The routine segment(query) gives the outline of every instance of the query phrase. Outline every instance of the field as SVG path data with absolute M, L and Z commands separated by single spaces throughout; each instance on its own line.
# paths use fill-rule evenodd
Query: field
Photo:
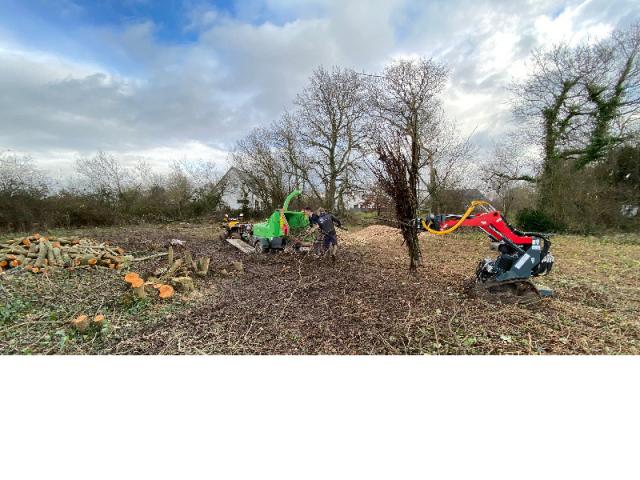
M 557 262 L 550 276 L 535 281 L 555 290 L 556 296 L 532 306 L 500 305 L 466 297 L 464 283 L 473 273 L 479 259 L 492 255 L 482 234 L 465 233 L 443 237 L 421 236 L 424 267 L 414 276 L 407 274 L 405 252 L 398 234 L 389 227 L 377 225 L 340 233 L 340 253 L 335 263 L 308 255 L 276 254 L 246 255 L 219 241 L 217 228 L 209 225 L 173 224 L 63 232 L 117 244 L 138 257 L 163 250 L 170 239 L 181 239 L 196 256 L 212 256 L 209 276 L 196 279 L 197 292 L 166 300 L 133 298 L 119 271 L 105 269 L 61 271 L 43 275 L 16 272 L 0 275 L 0 352 L 6 354 L 635 354 L 640 353 L 640 235 L 624 235 L 600 237 L 555 236 L 552 249 Z M 107 321 L 101 330 L 78 333 L 67 322 L 79 314 L 105 314 Z M 151 272 L 165 260 L 158 258 L 136 264 L 138 273 Z M 232 268 L 232 262 L 243 261 L 243 272 Z

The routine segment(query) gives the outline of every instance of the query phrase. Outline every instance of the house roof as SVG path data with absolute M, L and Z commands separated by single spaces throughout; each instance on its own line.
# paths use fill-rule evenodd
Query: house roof
M 229 181 L 235 176 L 242 182 L 248 184 L 249 182 L 248 174 L 241 170 L 236 167 L 232 166 L 227 171 L 222 177 L 217 184 L 219 185 L 223 184 Z

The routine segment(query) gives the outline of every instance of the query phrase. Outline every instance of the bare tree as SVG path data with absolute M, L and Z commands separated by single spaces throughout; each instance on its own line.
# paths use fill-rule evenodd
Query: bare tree
M 419 139 L 423 159 L 421 163 L 421 180 L 425 184 L 429 203 L 432 211 L 441 212 L 443 208 L 443 194 L 448 190 L 458 187 L 462 182 L 462 175 L 464 168 L 468 163 L 475 149 L 470 141 L 470 137 L 464 138 L 459 134 L 456 124 L 446 119 L 442 108 L 438 105 L 434 105 L 434 112 L 422 126 Z
M 535 174 L 533 170 L 533 159 L 526 155 L 523 145 L 514 137 L 505 137 L 502 141 L 494 144 L 493 153 L 490 159 L 482 165 L 481 177 L 483 182 L 498 198 L 502 204 L 501 209 L 504 214 L 508 214 L 519 188 L 525 185 L 535 184 Z
M 9 197 L 20 192 L 24 193 L 27 192 L 38 195 L 44 195 L 48 189 L 48 181 L 45 176 L 35 165 L 31 157 L 18 155 L 10 151 L 0 152 L 0 193 Z
M 597 66 L 586 73 L 583 80 L 584 88 L 592 108 L 590 114 L 592 122 L 586 147 L 575 164 L 579 168 L 594 162 L 604 160 L 608 151 L 630 139 L 636 131 L 640 106 L 640 22 L 625 30 L 615 31 L 611 37 L 590 48 L 592 63 Z
M 287 194 L 286 188 L 287 178 L 287 169 L 283 161 L 283 157 L 279 155 L 274 146 L 274 132 L 268 129 L 256 128 L 248 136 L 238 142 L 234 151 L 231 156 L 233 164 L 242 171 L 249 188 L 259 196 L 263 204 L 275 208 L 282 204 Z
M 288 191 L 298 189 L 304 192 L 308 187 L 314 196 L 319 200 L 323 199 L 322 188 L 311 174 L 311 162 L 308 153 L 305 149 L 299 134 L 300 128 L 297 118 L 288 112 L 285 112 L 279 120 L 272 125 L 273 138 L 274 146 L 287 174 L 288 180 Z
M 171 166 L 171 170 L 167 178 L 166 185 L 166 193 L 169 204 L 176 210 L 178 217 L 183 218 L 187 207 L 192 199 L 194 188 L 192 183 L 187 175 L 183 171 L 179 163 L 174 162 Z
M 559 172 L 568 158 L 581 152 L 583 148 L 584 131 L 588 122 L 587 115 L 588 108 L 580 80 L 589 68 L 587 48 L 572 49 L 567 44 L 561 44 L 548 51 L 539 50 L 534 52 L 532 58 L 531 72 L 525 81 L 515 85 L 513 89 L 515 99 L 514 110 L 517 118 L 530 124 L 529 139 L 542 147 L 542 159 L 539 179 L 539 202 L 548 212 L 555 210 L 550 206 L 562 189 Z
M 203 188 L 217 184 L 221 177 L 216 162 L 209 160 L 195 160 L 183 159 L 172 162 L 176 168 L 186 175 L 195 188 Z
M 435 131 L 441 118 L 438 97 L 445 85 L 447 74 L 444 67 L 428 59 L 396 61 L 386 67 L 379 81 L 373 83 L 370 92 L 370 102 L 376 127 L 373 131 L 373 140 L 378 162 L 372 164 L 372 170 L 386 193 L 394 200 L 397 219 L 400 223 L 403 236 L 410 256 L 409 269 L 414 272 L 420 263 L 420 253 L 415 222 L 418 206 L 418 188 L 421 170 L 429 161 L 433 163 L 435 152 L 431 152 L 432 156 L 431 160 L 425 158 L 423 151 L 424 145 L 432 145 L 435 138 Z
M 375 120 L 404 135 L 408 135 L 411 140 L 410 154 L 415 167 L 419 170 L 428 167 L 428 178 L 427 183 L 435 197 L 437 188 L 438 178 L 436 166 L 445 135 L 443 122 L 444 116 L 440 102 L 437 96 L 445 86 L 447 74 L 444 67 L 426 59 L 396 61 L 385 68 L 379 81 L 373 82 L 370 91 L 370 100 Z
M 352 189 L 354 180 L 358 174 L 358 160 L 362 157 L 359 148 L 365 137 L 366 92 L 363 80 L 353 70 L 336 68 L 330 71 L 320 67 L 312 74 L 309 85 L 297 97 L 295 103 L 298 109 L 295 113 L 300 140 L 307 150 L 306 165 L 296 164 L 309 186 L 318 181 L 323 189 L 313 188 L 315 195 L 321 196 L 325 207 L 330 210 L 334 209 L 345 195 Z
M 33 221 L 39 221 L 49 216 L 43 206 L 50 193 L 48 180 L 44 175 L 35 165 L 31 157 L 19 155 L 9 151 L 0 153 L 0 228 L 19 229 L 30 229 Z
M 636 128 L 640 106 L 640 25 L 636 24 L 627 29 L 614 32 L 610 37 L 593 44 L 583 44 L 573 47 L 566 44 L 561 44 L 549 50 L 534 51 L 530 74 L 526 79 L 514 86 L 514 110 L 518 118 L 531 125 L 531 139 L 542 148 L 542 160 L 537 179 L 540 208 L 556 218 L 562 209 L 562 199 L 567 186 L 566 168 L 580 169 L 589 164 L 604 161 L 609 151 L 632 138 L 637 133 Z
M 418 227 L 415 221 L 418 208 L 418 199 L 417 190 L 419 179 L 419 172 L 413 162 L 411 153 L 412 143 L 409 137 L 392 131 L 385 135 L 378 135 L 377 162 L 372 162 L 371 168 L 379 184 L 385 193 L 393 200 L 397 219 L 409 254 L 409 270 L 414 273 L 420 264 L 421 254 L 418 239 Z
M 172 170 L 166 181 L 168 188 L 167 192 L 181 216 L 189 203 L 191 213 L 197 215 L 210 214 L 220 205 L 226 186 L 221 181 L 216 162 L 208 160 L 191 160 L 183 159 L 172 162 Z M 155 180 L 154 185 L 159 185 L 162 183 Z
M 87 183 L 90 190 L 95 193 L 99 193 L 114 200 L 121 198 L 132 177 L 131 172 L 114 156 L 105 152 L 99 151 L 96 155 L 90 158 L 81 158 L 76 161 L 76 171 L 83 176 Z

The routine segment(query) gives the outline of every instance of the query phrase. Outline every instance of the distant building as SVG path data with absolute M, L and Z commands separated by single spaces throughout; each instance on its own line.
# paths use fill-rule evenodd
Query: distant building
M 241 170 L 235 167 L 231 167 L 220 180 L 217 185 L 224 186 L 224 192 L 222 198 L 222 202 L 225 207 L 234 210 L 242 209 L 245 202 L 248 209 L 261 210 L 262 205 L 258 196 L 249 187 L 250 183 L 247 174 Z

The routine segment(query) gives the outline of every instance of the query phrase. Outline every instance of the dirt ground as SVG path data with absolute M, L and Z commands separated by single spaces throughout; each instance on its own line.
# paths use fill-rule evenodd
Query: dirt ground
M 640 235 L 622 235 L 603 237 L 560 236 L 553 238 L 552 250 L 557 262 L 551 274 L 535 282 L 555 290 L 555 297 L 533 306 L 501 305 L 467 297 L 463 287 L 481 258 L 494 255 L 483 235 L 465 233 L 439 237 L 422 235 L 423 266 L 415 277 L 407 273 L 405 250 L 395 229 L 376 225 L 348 233 L 340 232 L 340 252 L 336 264 L 307 255 L 280 254 L 246 255 L 219 241 L 216 227 L 204 225 L 172 225 L 80 230 L 73 233 L 124 247 L 128 252 L 138 256 L 163 250 L 169 239 L 183 239 L 195 256 L 211 256 L 209 276 L 197 279 L 197 292 L 187 297 L 177 296 L 168 301 L 132 298 L 120 272 L 102 269 L 93 271 L 59 271 L 45 276 L 20 273 L 0 275 L 0 354 L 492 354 L 640 354 Z M 99 331 L 75 332 L 67 322 L 79 314 L 105 314 L 108 323 Z M 164 260 L 156 259 L 135 264 L 139 273 L 151 272 Z M 229 266 L 235 261 L 243 261 L 244 272 L 238 272 Z

